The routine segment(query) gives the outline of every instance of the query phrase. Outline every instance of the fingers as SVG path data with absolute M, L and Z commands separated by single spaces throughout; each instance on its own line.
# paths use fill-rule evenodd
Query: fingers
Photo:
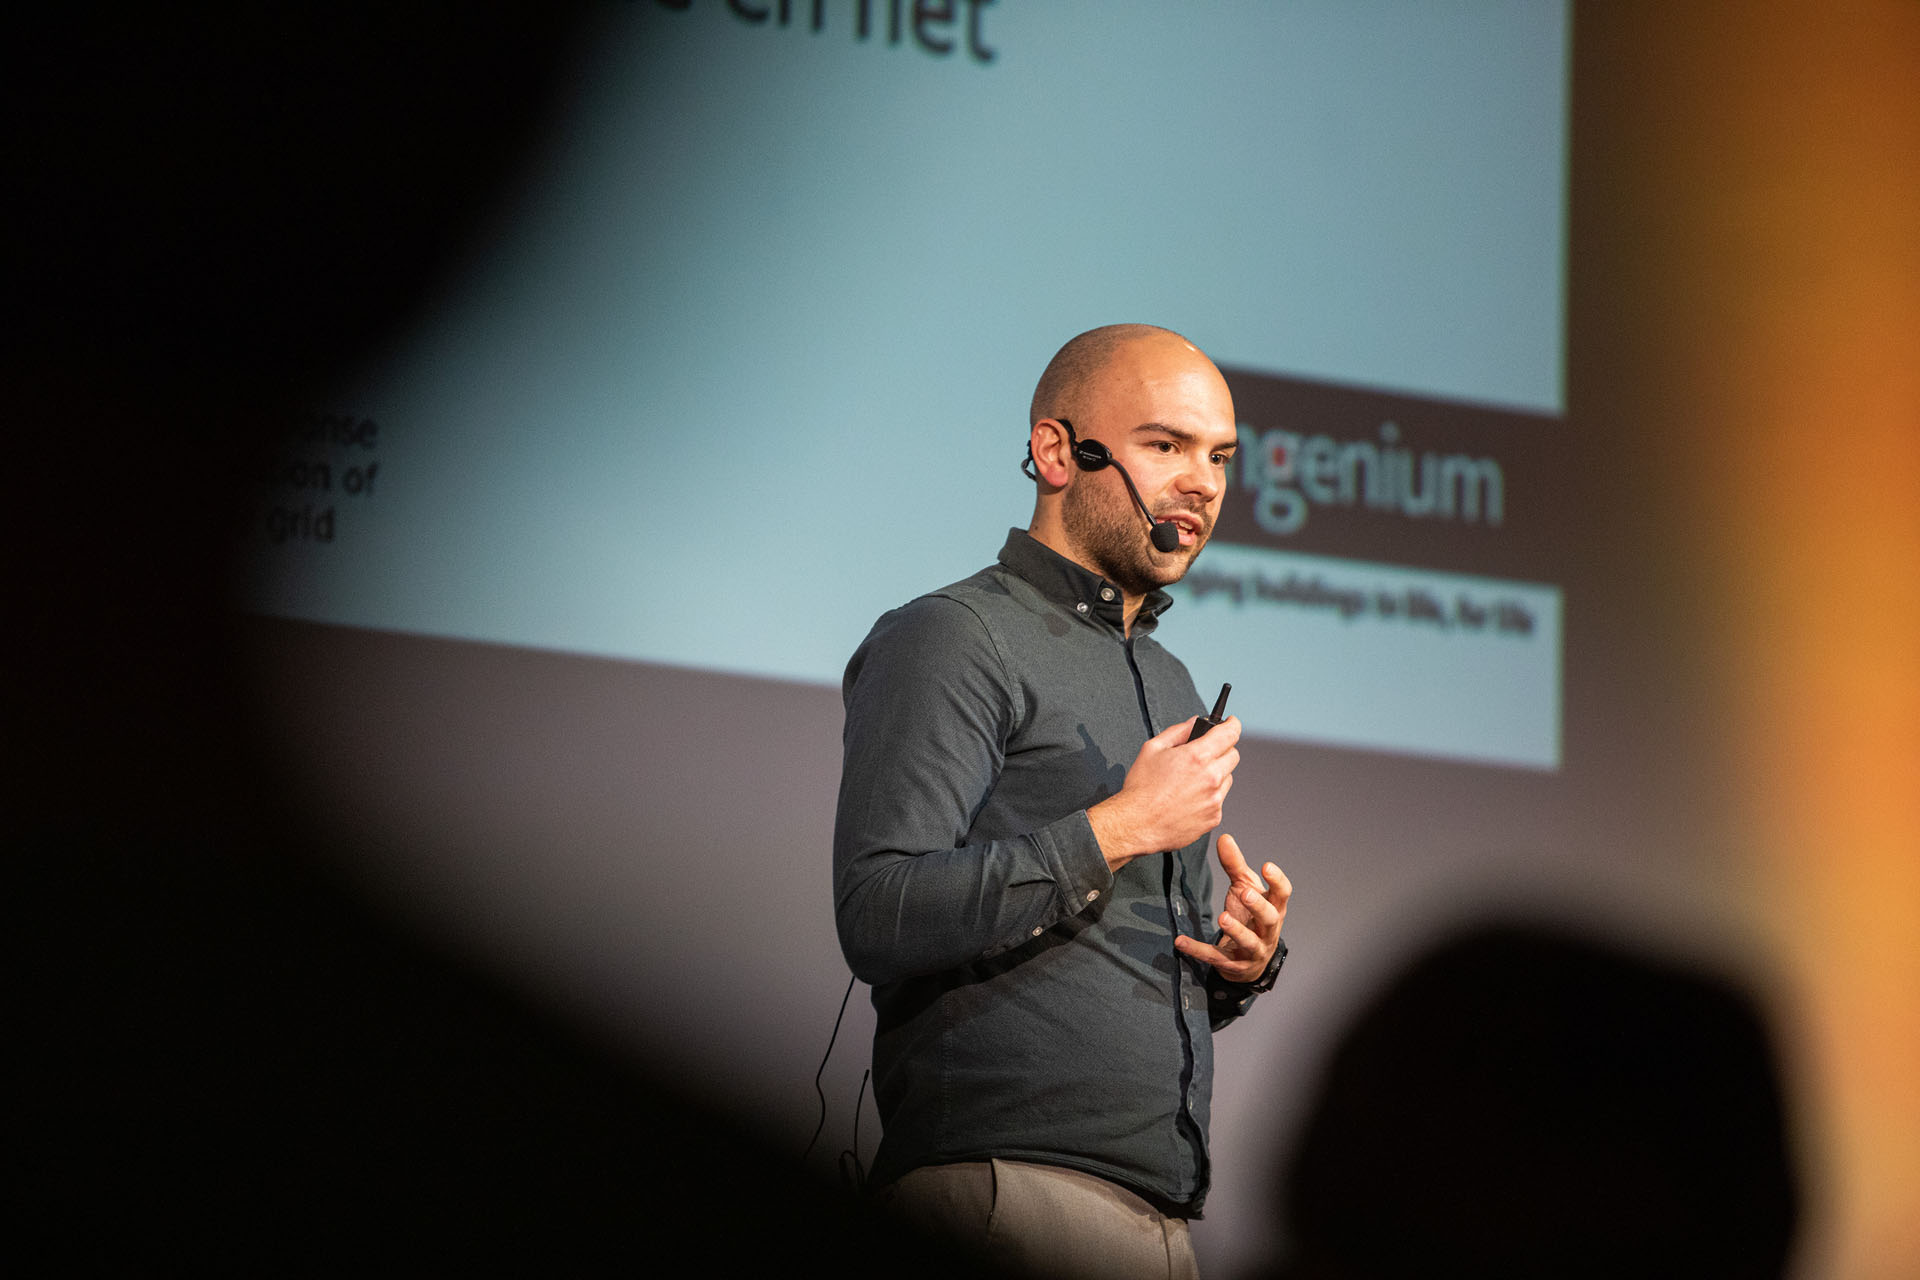
M 1266 901 L 1283 913 L 1292 891 L 1291 881 L 1272 860 L 1264 863 L 1258 876 L 1254 874 L 1237 841 L 1231 834 L 1222 833 L 1216 842 L 1216 855 L 1234 890 L 1249 885 L 1264 889 Z
M 1147 745 L 1171 748 L 1185 743 L 1199 717 L 1196 715 L 1171 726 L 1148 740 Z
M 1269 945 L 1263 935 L 1263 931 L 1254 929 L 1244 920 L 1230 913 L 1222 913 L 1219 920 L 1224 939 L 1231 939 L 1244 955 L 1257 954 Z
M 1221 935 L 1216 940 L 1222 950 L 1231 956 L 1234 965 L 1256 975 L 1264 968 L 1276 946 L 1283 914 L 1254 889 L 1250 887 L 1234 891 L 1229 897 L 1227 910 L 1219 915 Z
M 1239 885 L 1243 880 L 1252 880 L 1252 874 L 1236 839 L 1231 834 L 1221 833 L 1216 842 L 1216 855 L 1231 884 Z
M 1175 939 L 1176 948 L 1184 954 L 1207 964 L 1226 976 L 1230 976 L 1241 964 L 1217 948 L 1185 935 L 1178 935 Z
M 1233 981 L 1250 981 L 1264 971 L 1269 952 L 1255 947 L 1245 956 L 1236 956 L 1185 935 L 1178 935 L 1175 939 L 1176 948 L 1186 955 L 1207 964 L 1222 976 Z M 1237 947 L 1243 944 L 1233 943 Z
M 1151 757 L 1159 757 L 1174 750 L 1186 742 L 1186 738 L 1198 717 L 1196 716 L 1175 724 L 1146 740 L 1142 745 L 1136 759 L 1136 763 Z
M 1268 895 L 1270 901 L 1284 910 L 1285 894 L 1278 899 L 1272 898 L 1275 883 L 1285 883 L 1285 878 L 1274 864 L 1269 862 L 1264 865 L 1260 874 L 1256 875 L 1246 860 L 1243 851 L 1235 838 L 1223 832 L 1216 843 L 1216 855 L 1228 878 L 1230 894 L 1244 887 L 1251 887 Z
M 1190 717 L 1147 740 L 1129 768 L 1120 793 L 1088 808 L 1088 816 L 1110 866 L 1117 866 L 1143 853 L 1187 846 L 1218 825 L 1240 756 L 1235 744 L 1240 725 L 1231 716 L 1218 727 L 1190 745 L 1185 739 L 1196 720 Z
M 1263 866 L 1263 872 L 1269 886 L 1265 898 L 1269 910 L 1275 913 L 1274 931 L 1276 936 L 1284 922 L 1292 891 L 1291 881 L 1275 863 L 1269 862 Z
M 1231 944 L 1248 956 L 1269 954 L 1277 943 L 1284 917 L 1284 909 L 1276 907 L 1252 886 L 1230 890 L 1225 910 L 1219 916 L 1222 944 Z
M 1283 910 L 1282 906 L 1272 901 L 1272 891 L 1263 894 L 1255 887 L 1250 885 L 1235 891 L 1246 906 L 1248 918 L 1258 923 L 1263 933 L 1277 933 Z
M 1253 873 L 1235 836 L 1223 832 L 1216 841 L 1216 855 L 1229 880 L 1225 908 L 1218 917 L 1220 933 L 1213 947 L 1184 935 L 1175 936 L 1175 947 L 1184 954 L 1204 962 L 1232 981 L 1251 981 L 1263 972 L 1276 948 L 1292 890 L 1291 881 L 1273 861 L 1263 862 L 1259 877 Z
M 1225 959 L 1216 949 L 1183 934 L 1177 934 L 1174 938 L 1175 949 L 1183 954 L 1216 966 Z
M 1235 716 L 1230 716 L 1201 738 L 1189 744 L 1181 737 L 1178 744 L 1187 746 L 1194 751 L 1199 758 L 1220 757 L 1232 751 L 1236 764 L 1238 759 L 1237 744 L 1242 732 L 1241 722 Z M 1182 724 L 1190 727 L 1195 721 L 1191 719 Z

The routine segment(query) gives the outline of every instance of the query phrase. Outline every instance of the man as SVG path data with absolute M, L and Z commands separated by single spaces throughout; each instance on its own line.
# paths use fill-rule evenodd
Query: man
M 845 761 L 835 839 L 836 912 L 843 950 L 855 975 L 873 985 L 875 1096 L 885 1127 L 872 1178 L 903 1214 L 984 1245 L 993 1261 L 1048 1274 L 1191 1275 L 1186 1219 L 1200 1214 L 1207 1189 L 1212 1030 L 1237 1017 L 1276 976 L 1289 883 L 1271 862 L 1262 885 L 1229 835 L 1216 848 L 1230 888 L 1217 935 L 1209 926 L 1213 874 L 1206 847 L 1238 763 L 1236 718 L 1188 742 L 1203 703 L 1186 669 L 1151 637 L 1168 596 L 1206 542 L 1218 514 L 1237 431 L 1228 387 L 1210 361 L 1177 333 L 1134 324 L 1096 329 L 1071 340 L 1051 361 L 1032 399 L 1029 451 L 1038 493 L 1030 530 L 1012 531 L 996 565 L 881 617 L 845 673 Z M 1121 470 L 1155 516 L 1178 529 L 1177 546 L 1159 551 Z

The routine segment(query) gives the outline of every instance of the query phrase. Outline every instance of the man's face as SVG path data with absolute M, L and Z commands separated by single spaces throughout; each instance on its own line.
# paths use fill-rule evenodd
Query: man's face
M 1182 579 L 1210 535 L 1224 495 L 1225 466 L 1237 442 L 1231 397 L 1216 368 L 1194 348 L 1171 337 L 1137 340 L 1118 351 L 1089 390 L 1086 406 L 1073 419 L 1078 436 L 1104 442 L 1132 477 L 1155 520 L 1171 519 L 1180 527 L 1180 546 L 1164 554 L 1152 547 L 1147 524 L 1114 468 L 1074 474 L 1062 495 L 1061 520 L 1081 562 L 1135 596 Z

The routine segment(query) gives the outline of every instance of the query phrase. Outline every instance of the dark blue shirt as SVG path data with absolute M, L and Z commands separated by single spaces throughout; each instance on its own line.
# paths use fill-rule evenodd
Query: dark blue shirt
M 1211 1030 L 1245 1011 L 1254 995 L 1173 949 L 1175 932 L 1214 940 L 1209 836 L 1170 854 L 1143 856 L 1110 873 L 1085 811 L 1117 791 L 1145 739 L 1205 709 L 1186 668 L 1151 637 L 1170 597 L 1153 592 L 1125 635 L 1120 589 L 1015 529 L 992 567 L 883 615 L 850 661 L 844 680 L 845 758 L 835 837 L 835 902 L 841 945 L 854 974 L 874 987 L 874 1089 L 884 1131 L 872 1176 L 881 1185 L 918 1166 L 999 1156 L 1073 1167 L 1131 1187 L 1167 1211 L 1197 1217 L 1208 1186 L 1207 1130 L 1212 1071 Z

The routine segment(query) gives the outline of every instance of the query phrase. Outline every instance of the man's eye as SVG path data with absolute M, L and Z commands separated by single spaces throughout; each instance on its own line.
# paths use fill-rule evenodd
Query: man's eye
M 1211 455 L 1211 462 L 1215 465 L 1224 466 L 1231 461 L 1232 455 L 1225 453 L 1215 453 Z

